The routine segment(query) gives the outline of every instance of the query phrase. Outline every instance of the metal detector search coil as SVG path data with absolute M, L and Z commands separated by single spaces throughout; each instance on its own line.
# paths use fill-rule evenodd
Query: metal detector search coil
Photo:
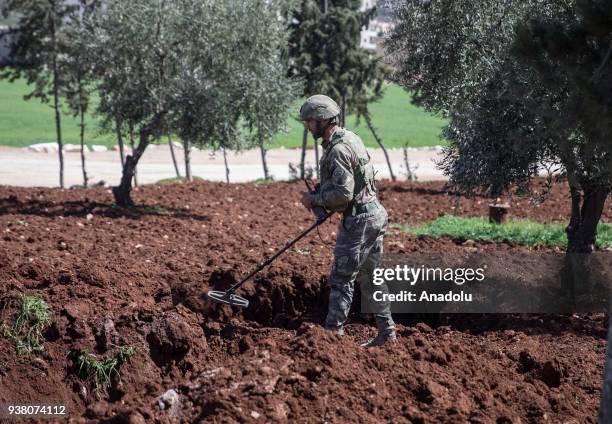
M 249 306 L 249 301 L 243 297 L 222 291 L 212 290 L 207 293 L 207 297 L 214 301 L 226 304 L 245 308 Z

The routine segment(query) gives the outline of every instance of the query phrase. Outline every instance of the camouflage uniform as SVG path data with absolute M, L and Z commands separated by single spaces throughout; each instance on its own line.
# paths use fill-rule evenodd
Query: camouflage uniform
M 346 212 L 338 227 L 336 245 L 334 251 L 334 261 L 329 279 L 330 291 L 328 314 L 326 320 L 326 327 L 341 334 L 351 306 L 355 279 L 359 282 L 362 296 L 372 296 L 373 288 L 373 270 L 378 266 L 383 250 L 383 238 L 387 227 L 388 219 L 387 212 L 377 200 L 374 185 L 374 172 L 369 155 L 359 136 L 342 128 L 337 128 L 330 139 L 323 142 L 324 151 L 320 163 L 321 186 L 317 194 L 311 195 L 312 205 L 322 206 L 329 210 Z M 379 334 L 387 334 L 393 331 L 395 326 L 390 313 L 390 305 L 386 304 L 381 306 L 375 315 Z

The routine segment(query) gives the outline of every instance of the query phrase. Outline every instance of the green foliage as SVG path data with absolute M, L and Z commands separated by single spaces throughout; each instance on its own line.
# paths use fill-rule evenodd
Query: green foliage
M 466 218 L 446 215 L 420 227 L 406 226 L 399 226 L 402 230 L 417 236 L 426 236 L 434 238 L 447 237 L 460 240 L 467 240 L 482 241 L 486 240 L 504 242 L 530 246 L 553 246 L 564 247 L 568 244 L 564 225 L 558 224 L 544 224 L 527 220 L 515 220 L 501 225 L 489 223 L 486 218 Z M 612 247 L 612 224 L 601 223 L 598 227 L 598 238 L 596 246 L 603 249 Z
M 415 102 L 450 116 L 450 123 L 442 132 L 449 142 L 439 166 L 454 185 L 467 192 L 482 190 L 495 197 L 515 185 L 526 191 L 532 178 L 544 169 L 567 177 L 571 193 L 572 211 L 568 228 L 569 239 L 568 252 L 589 252 L 595 242 L 597 224 L 612 185 L 612 120 L 610 116 L 612 81 L 611 45 L 612 25 L 609 0 L 588 1 L 584 0 L 511 0 L 500 2 L 492 0 L 407 1 L 398 8 L 399 23 L 387 45 L 395 53 L 398 70 L 395 76 L 399 82 L 415 91 Z
M 382 95 L 383 82 L 388 75 L 388 70 L 377 57 L 359 46 L 361 28 L 366 25 L 375 14 L 375 10 L 360 11 L 361 0 L 303 0 L 300 8 L 294 11 L 290 27 L 292 31 L 289 41 L 289 53 L 292 58 L 290 73 L 302 77 L 304 81 L 303 97 L 307 97 L 319 93 L 325 94 L 335 99 L 343 110 L 342 117 L 352 111 L 361 114 L 367 113 L 367 103 L 379 100 Z
M 25 78 L 28 84 L 33 86 L 33 90 L 24 96 L 25 99 L 38 98 L 45 103 L 49 102 L 53 94 L 53 62 L 61 68 L 63 63 L 60 58 L 67 54 L 70 43 L 65 24 L 78 6 L 57 0 L 6 0 L 0 4 L 0 14 L 15 16 L 17 21 L 13 27 L 20 36 L 11 38 L 9 46 L 11 63 L 0 68 L 0 79 L 7 79 L 11 81 L 21 78 Z M 64 85 L 63 73 L 60 69 L 57 83 L 60 87 Z
M 477 0 L 476 4 L 469 0 L 416 1 L 402 3 L 396 11 L 399 21 L 386 46 L 393 55 L 398 67 L 393 79 L 414 92 L 413 100 L 428 109 L 450 117 L 450 122 L 442 134 L 451 142 L 440 165 L 454 184 L 467 191 L 483 188 L 496 194 L 513 184 L 524 184 L 538 172 L 538 164 L 550 158 L 549 150 L 533 116 L 521 100 L 509 96 L 517 77 L 523 77 L 522 83 L 530 84 L 529 75 L 524 73 L 511 56 L 510 48 L 514 35 L 514 25 L 533 9 L 546 7 L 546 0 L 514 1 Z M 527 85 L 531 89 L 538 89 L 532 85 Z
M 174 177 L 170 178 L 167 178 L 159 180 L 154 184 L 162 184 L 162 185 L 166 184 L 170 184 L 187 182 L 187 179 L 184 177 Z M 200 177 L 195 176 L 191 179 L 195 181 L 198 180 L 204 180 Z
M 18 355 L 28 355 L 43 351 L 43 331 L 50 325 L 51 321 L 49 311 L 49 307 L 45 301 L 38 296 L 34 296 L 22 295 L 17 306 L 11 300 L 3 309 L 10 312 L 14 307 L 17 311 L 14 318 L 14 322 L 11 326 L 3 322 L 1 325 L 3 335 L 8 338 L 15 344 L 16 350 Z
M 100 72 L 100 103 L 98 110 L 108 131 L 113 131 L 116 118 L 136 129 L 148 128 L 154 138 L 170 129 L 179 137 L 199 146 L 240 148 L 245 139 L 240 136 L 240 120 L 245 120 L 250 129 L 263 120 L 268 125 L 258 125 L 257 131 L 268 137 L 278 131 L 286 118 L 287 104 L 293 100 L 294 83 L 286 78 L 281 55 L 286 39 L 285 30 L 277 15 L 286 2 L 270 1 L 264 9 L 257 0 L 241 1 L 234 0 L 214 1 L 185 0 L 174 2 L 155 0 L 138 0 L 127 2 L 117 0 L 108 2 L 88 24 L 89 55 L 95 56 Z M 155 119 L 163 113 L 164 119 Z
M 273 179 L 275 178 L 267 178 L 269 179 L 263 178 L 259 178 L 248 182 L 255 185 L 264 185 L 268 184 L 277 183 L 281 181 L 275 180 Z
M 612 63 L 610 59 L 612 51 L 612 22 L 610 18 L 611 2 L 607 0 L 577 0 L 568 2 L 568 6 L 563 12 L 547 13 L 541 11 L 517 25 L 512 53 L 534 76 L 534 84 L 542 87 L 552 101 L 531 101 L 530 105 L 542 119 L 548 129 L 558 136 L 557 144 L 558 154 L 565 166 L 571 185 L 585 189 L 589 187 L 606 187 L 608 191 L 612 188 L 612 118 L 609 113 L 612 103 L 609 93 L 612 89 Z M 525 96 L 525 89 L 518 90 L 518 95 Z
M 607 32 L 596 34 L 587 28 L 605 26 L 604 2 L 537 0 L 521 1 L 467 0 L 405 1 L 396 10 L 399 22 L 387 45 L 398 65 L 394 78 L 403 86 L 414 91 L 414 101 L 426 108 L 450 116 L 450 123 L 443 133 L 450 142 L 440 166 L 454 184 L 467 191 L 483 188 L 496 195 L 515 184 L 524 187 L 545 166 L 557 172 L 573 172 L 586 184 L 609 185 L 612 168 L 610 153 L 610 120 L 607 116 L 609 97 L 610 72 L 606 71 L 612 64 L 603 60 L 608 51 Z M 591 22 L 581 16 L 585 8 L 590 10 Z M 600 73 L 596 67 L 606 65 Z
M 61 92 L 66 101 L 66 105 L 74 117 L 87 113 L 93 88 L 94 69 L 94 65 L 87 53 L 87 47 L 84 41 L 83 33 L 84 29 L 84 20 L 94 13 L 95 8 L 99 6 L 99 0 L 79 0 L 79 6 L 72 9 L 65 26 L 66 38 L 71 41 L 66 45 L 66 51 L 62 58 L 62 77 L 64 81 Z
M 76 366 L 78 375 L 90 383 L 94 391 L 98 396 L 109 387 L 113 384 L 113 377 L 120 381 L 120 369 L 125 362 L 135 355 L 136 349 L 130 346 L 119 346 L 113 355 L 99 359 L 93 355 L 84 351 L 77 351 L 72 353 L 76 359 Z

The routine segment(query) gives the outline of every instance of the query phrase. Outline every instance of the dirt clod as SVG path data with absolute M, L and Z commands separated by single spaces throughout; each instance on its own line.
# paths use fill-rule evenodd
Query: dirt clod
M 169 312 L 153 321 L 149 338 L 153 347 L 160 350 L 164 354 L 172 356 L 183 357 L 188 353 L 192 346 L 195 333 L 188 323 L 179 315 L 173 312 Z

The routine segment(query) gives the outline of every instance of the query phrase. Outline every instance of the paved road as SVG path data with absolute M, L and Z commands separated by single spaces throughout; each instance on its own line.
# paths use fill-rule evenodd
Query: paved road
M 40 186 L 53 187 L 59 185 L 58 157 L 57 153 L 38 153 L 25 148 L 0 147 L 0 185 L 31 186 Z M 176 177 L 168 145 L 157 145 L 149 147 L 141 159 L 138 168 L 138 182 L 142 184 L 153 183 L 164 178 Z M 105 152 L 90 152 L 86 154 L 86 165 L 90 182 L 94 183 L 102 180 L 111 185 L 118 184 L 121 176 L 121 166 L 118 152 L 113 151 Z M 245 182 L 263 178 L 263 171 L 259 150 L 251 150 L 238 153 L 228 153 L 228 160 L 231 182 Z M 225 169 L 222 152 L 194 151 L 192 155 L 192 174 L 208 180 L 225 181 Z M 419 180 L 437 180 L 445 178 L 433 162 L 439 155 L 439 149 L 424 149 L 408 151 L 411 166 L 417 166 L 416 173 Z M 267 157 L 270 171 L 276 180 L 289 179 L 289 162 L 298 165 L 300 160 L 300 149 L 273 149 L 268 152 Z M 82 176 L 80 166 L 80 154 L 75 152 L 64 153 L 65 163 L 65 183 L 67 187 L 82 183 Z M 376 169 L 380 178 L 388 178 L 389 174 L 382 150 L 378 149 L 369 149 Z M 390 149 L 390 155 L 394 171 L 399 178 L 404 178 L 405 169 L 402 149 Z M 314 149 L 307 152 L 307 164 L 314 166 L 315 160 Z M 175 149 L 179 161 L 180 173 L 184 173 L 182 163 L 183 149 Z

